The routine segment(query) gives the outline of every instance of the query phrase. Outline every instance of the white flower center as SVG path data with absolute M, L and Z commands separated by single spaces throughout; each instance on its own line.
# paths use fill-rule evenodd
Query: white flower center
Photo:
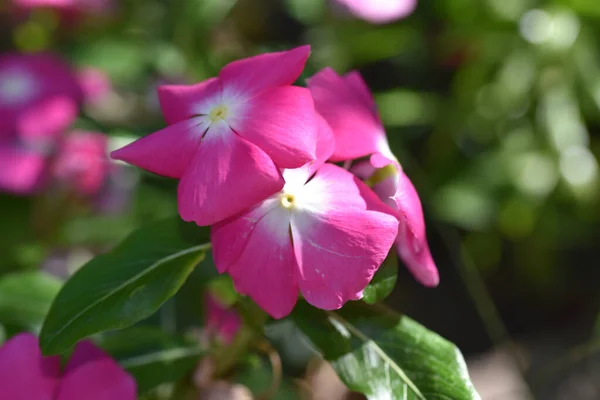
M 17 105 L 22 104 L 32 99 L 35 95 L 37 91 L 37 83 L 35 77 L 23 71 L 13 70 L 11 71 L 4 71 L 0 72 L 0 105 Z
M 225 105 L 221 104 L 212 109 L 209 114 L 209 118 L 212 123 L 217 122 L 221 120 L 225 120 L 229 114 L 229 110 Z

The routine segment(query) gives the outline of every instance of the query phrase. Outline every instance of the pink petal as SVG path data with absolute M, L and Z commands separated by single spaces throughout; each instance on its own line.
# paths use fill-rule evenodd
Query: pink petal
M 298 295 L 298 288 L 295 276 L 297 265 L 294 255 L 289 230 L 289 212 L 280 208 L 275 208 L 254 225 L 254 229 L 250 232 L 238 232 L 238 235 L 248 235 L 248 240 L 238 259 L 228 267 L 227 271 L 231 276 L 238 292 L 250 296 L 259 306 L 276 319 L 282 318 L 290 313 L 297 301 Z M 222 240 L 228 240 L 227 236 L 222 235 L 217 237 Z
M 382 168 L 386 166 L 395 162 L 395 158 L 392 154 L 390 149 L 386 145 L 387 149 L 384 150 L 384 153 L 378 152 L 371 155 L 369 160 L 372 165 L 376 168 Z
M 344 211 L 323 213 L 303 213 L 292 218 L 292 233 L 296 258 L 299 266 L 298 280 L 301 293 L 309 303 L 319 308 L 328 310 L 339 309 L 346 301 L 361 299 L 363 291 L 387 255 L 397 233 L 398 221 L 392 216 L 380 212 L 352 210 L 348 209 Z
M 324 164 L 317 172 L 313 179 L 308 182 L 304 189 L 305 195 L 303 201 L 306 206 L 324 213 L 329 212 L 344 212 L 348 210 L 366 210 L 370 209 L 378 211 L 384 209 L 388 209 L 366 185 L 349 172 L 333 164 Z M 363 194 L 367 194 L 366 198 Z
M 237 214 L 254 205 L 280 190 L 283 186 L 284 182 L 280 172 L 268 155 L 256 146 L 234 134 L 222 119 L 220 123 L 213 123 L 196 155 L 180 181 L 178 192 L 179 213 L 185 221 L 193 221 L 202 226 L 208 226 Z
M 225 273 L 229 267 L 238 260 L 242 252 L 246 246 L 250 236 L 256 225 L 263 217 L 277 205 L 278 200 L 274 199 L 267 199 L 255 207 L 241 214 L 217 223 L 211 227 L 211 240 L 213 247 L 213 256 L 216 267 L 219 273 Z
M 77 343 L 64 371 L 65 375 L 79 368 L 88 363 L 93 362 L 97 360 L 107 358 L 106 353 L 97 346 L 90 340 L 84 340 Z
M 93 67 L 85 67 L 77 72 L 77 78 L 82 89 L 83 90 L 86 101 L 92 103 L 96 103 L 104 99 L 112 91 L 112 86 L 110 78 L 103 70 Z
M 316 159 L 306 164 L 299 168 L 291 169 L 287 169 L 283 171 L 283 175 L 286 182 L 300 182 L 303 184 L 329 159 L 335 148 L 335 139 L 332 130 L 324 119 L 324 118 L 317 114 L 316 115 L 318 126 L 318 132 L 316 148 Z
M 414 277 L 421 283 L 426 286 L 434 287 L 439 284 L 439 275 L 428 246 L 425 229 L 425 225 L 421 203 L 418 195 L 414 187 L 408 177 L 403 173 L 401 173 L 398 189 L 394 197 L 400 214 L 399 234 L 396 243 L 400 256 Z
M 315 155 L 318 127 L 311 93 L 308 89 L 294 86 L 286 86 L 266 90 L 259 95 L 250 100 L 250 106 L 247 111 L 246 117 L 241 119 L 231 126 L 241 136 L 263 149 L 280 168 L 297 168 L 315 159 Z
M 26 142 L 42 141 L 51 143 L 54 138 L 64 132 L 70 126 L 77 116 L 78 111 L 77 104 L 71 99 L 67 97 L 53 97 L 43 101 L 36 105 L 24 110 L 17 120 L 17 129 L 20 134 L 21 139 Z
M 193 85 L 163 85 L 157 88 L 158 96 L 162 111 L 166 121 L 169 124 L 174 124 L 197 115 L 206 115 L 210 113 L 210 107 L 219 102 L 222 96 L 222 88 L 220 80 L 214 77 Z
M 54 176 L 63 183 L 74 188 L 80 193 L 84 195 L 92 195 L 98 192 L 104 184 L 108 176 L 110 166 L 107 157 L 106 152 L 108 141 L 106 136 L 100 133 L 79 131 L 74 131 L 63 139 L 54 163 Z
M 348 83 L 329 68 L 325 68 L 308 80 L 308 85 L 313 95 L 316 109 L 326 120 L 333 130 L 336 140 L 336 148 L 334 153 L 331 157 L 332 161 L 340 161 L 363 157 L 375 153 L 387 153 L 389 149 L 382 124 L 374 108 L 374 104 L 367 104 L 363 92 L 354 89 L 355 83 Z
M 23 333 L 15 336 L 0 347 L 0 398 L 8 400 L 54 400 L 54 393 L 60 377 L 60 357 L 56 356 L 43 358 L 40 351 L 37 338 L 29 333 Z
M 47 160 L 45 156 L 38 152 L 10 145 L 0 146 L 0 189 L 18 194 L 29 194 L 35 192 L 40 186 L 45 175 Z
M 219 76 L 223 81 L 224 87 L 231 87 L 243 93 L 258 93 L 268 88 L 290 85 L 300 76 L 303 70 L 310 53 L 310 46 L 304 45 L 287 51 L 267 53 L 232 62 L 222 69 Z
M 233 309 L 222 305 L 212 294 L 207 294 L 205 302 L 206 306 L 206 326 L 208 330 L 215 333 L 227 344 L 231 343 L 237 333 L 242 325 L 242 321 L 238 313 Z
M 339 3 L 347 8 L 355 16 L 375 24 L 379 24 L 388 23 L 407 16 L 413 12 L 416 7 L 417 0 L 335 0 Z
M 202 137 L 208 126 L 201 117 L 177 123 L 147 136 L 143 137 L 128 145 L 111 153 L 111 157 L 116 160 L 121 160 L 157 174 L 173 178 L 181 178 L 184 174 L 198 150 Z
M 123 400 L 136 400 L 136 385 L 134 379 L 128 374 L 113 360 L 106 354 L 90 342 L 84 342 L 78 344 L 67 367 L 65 375 L 60 384 L 56 400 L 112 400 L 116 399 Z
M 361 96 L 363 101 L 368 108 L 372 109 L 375 114 L 376 112 L 376 107 L 375 102 L 373 96 L 361 75 L 358 71 L 354 70 L 349 72 L 341 78 Z

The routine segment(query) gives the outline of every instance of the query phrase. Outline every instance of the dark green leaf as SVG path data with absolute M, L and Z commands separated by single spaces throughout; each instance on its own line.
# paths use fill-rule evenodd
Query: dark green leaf
M 61 288 L 62 282 L 56 278 L 46 273 L 38 271 L 32 271 L 30 272 L 15 273 L 3 277 L 0 281 L 0 322 L 17 324 L 23 327 L 37 329 L 42 323 L 53 300 Z
M 136 230 L 122 243 L 109 253 L 96 257 L 80 269 L 65 285 L 56 298 L 44 323 L 40 337 L 41 350 L 47 355 L 60 353 L 66 351 L 82 338 L 103 331 L 128 327 L 152 314 L 167 300 L 176 293 L 197 264 L 202 260 L 206 251 L 210 246 L 208 228 L 199 228 L 194 224 L 185 224 L 175 217 L 160 221 Z
M 371 399 L 387 398 L 394 399 L 447 400 L 463 400 L 480 399 L 469 379 L 465 363 L 459 350 L 452 344 L 409 318 L 379 306 L 370 306 L 360 302 L 351 302 L 338 312 L 329 312 L 316 309 L 303 302 L 296 307 L 293 316 L 299 327 L 331 363 L 340 377 L 350 389 L 364 394 Z
M 363 300 L 369 304 L 373 304 L 383 300 L 390 295 L 394 288 L 397 280 L 398 268 L 398 259 L 395 248 L 392 249 L 383 263 L 380 267 L 370 283 L 365 289 L 363 293 Z
M 157 328 L 151 327 L 135 327 L 107 335 L 102 342 L 102 347 L 108 351 L 136 380 L 139 394 L 143 393 L 163 383 L 177 381 L 192 371 L 205 351 L 196 344 L 182 340 L 183 339 L 170 336 Z

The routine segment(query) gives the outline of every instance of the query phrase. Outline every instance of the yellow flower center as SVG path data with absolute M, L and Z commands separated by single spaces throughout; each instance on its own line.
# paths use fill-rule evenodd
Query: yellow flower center
M 285 193 L 281 195 L 280 200 L 281 205 L 285 208 L 288 209 L 292 208 L 294 204 L 295 200 L 295 196 L 289 193 Z
M 222 105 L 220 105 L 211 110 L 209 117 L 212 122 L 216 122 L 218 121 L 226 118 L 228 114 L 228 110 L 226 106 Z

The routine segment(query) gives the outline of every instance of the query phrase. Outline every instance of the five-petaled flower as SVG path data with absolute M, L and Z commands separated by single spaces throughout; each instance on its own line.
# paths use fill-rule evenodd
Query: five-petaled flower
M 76 347 L 65 369 L 61 372 L 61 356 L 42 357 L 37 338 L 29 333 L 21 333 L 10 339 L 0 347 L 0 398 L 14 400 L 136 400 L 136 384 L 133 378 L 122 369 L 115 361 L 89 341 L 82 341 Z
M 396 211 L 400 222 L 396 245 L 401 258 L 418 281 L 427 286 L 436 286 L 439 282 L 439 275 L 428 246 L 421 202 L 413 185 L 390 150 L 382 123 L 378 114 L 374 100 L 368 88 L 358 72 L 351 72 L 342 77 L 329 68 L 325 68 L 307 81 L 313 94 L 317 111 L 329 122 L 335 135 L 336 149 L 331 157 L 333 161 L 351 160 L 368 156 L 370 161 L 358 163 L 353 169 L 357 176 L 371 181 L 374 190 L 382 200 Z
M 319 139 L 317 149 L 317 160 L 300 168 L 284 170 L 285 185 L 283 189 L 262 201 L 244 213 L 216 224 L 211 228 L 215 263 L 220 273 L 227 271 L 231 276 L 238 291 L 249 296 L 271 316 L 279 318 L 289 314 L 297 301 L 299 291 L 310 304 L 323 309 L 339 309 L 346 301 L 361 299 L 363 291 L 392 246 L 398 230 L 398 220 L 388 213 L 389 208 L 363 183 L 349 172 L 332 164 L 323 164 L 333 152 L 334 144 L 332 132 L 326 122 L 319 116 Z
M 159 88 L 159 98 L 164 116 L 169 126 L 112 153 L 113 158 L 125 161 L 160 175 L 180 179 L 178 190 L 179 213 L 185 221 L 194 221 L 199 225 L 210 225 L 239 213 L 281 190 L 285 183 L 280 168 L 297 168 L 314 159 L 317 133 L 313 100 L 308 89 L 291 85 L 301 74 L 310 51 L 309 46 L 302 46 L 288 51 L 264 54 L 233 62 L 223 68 L 218 76 L 192 86 L 168 85 Z

